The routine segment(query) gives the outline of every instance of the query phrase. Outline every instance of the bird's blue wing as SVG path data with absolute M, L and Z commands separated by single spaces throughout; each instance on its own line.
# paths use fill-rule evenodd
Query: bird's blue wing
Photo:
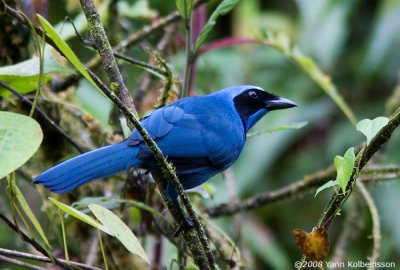
M 176 106 L 166 106 L 155 111 L 142 120 L 142 124 L 149 134 L 152 139 L 155 140 L 165 156 L 177 166 L 178 171 L 182 173 L 187 170 L 196 170 L 205 165 L 210 165 L 208 158 L 209 154 L 205 146 L 203 138 L 203 127 L 198 120 L 195 115 L 186 112 L 183 108 Z M 140 145 L 141 148 L 136 157 L 144 160 L 153 158 L 151 152 L 144 144 L 143 139 L 139 132 L 135 129 L 127 140 L 127 145 L 134 146 Z
M 222 105 L 205 99 L 198 99 L 188 106 L 189 102 L 177 102 L 171 105 L 156 110 L 142 121 L 142 125 L 148 132 L 151 138 L 154 139 L 168 160 L 174 163 L 178 175 L 190 175 L 195 178 L 202 178 L 205 180 L 230 166 L 237 158 L 243 146 L 244 142 L 243 130 L 235 128 L 234 116 L 221 109 Z M 126 142 L 133 146 L 140 145 L 140 149 L 136 157 L 141 160 L 151 160 L 153 157 L 150 150 L 144 145 L 142 137 L 137 130 L 134 130 Z M 223 120 L 224 124 L 220 124 Z
M 154 111 L 141 121 L 142 125 L 147 131 L 152 139 L 156 140 L 165 136 L 170 132 L 175 123 L 182 119 L 183 115 L 185 113 L 183 109 L 175 106 L 167 106 Z M 141 144 L 143 141 L 143 139 L 139 132 L 135 128 L 129 137 L 127 141 L 128 145 L 133 146 Z

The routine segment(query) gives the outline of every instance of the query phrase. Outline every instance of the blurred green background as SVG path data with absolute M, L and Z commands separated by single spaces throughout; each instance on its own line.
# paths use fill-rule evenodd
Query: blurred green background
M 283 32 L 307 56 L 312 58 L 331 79 L 358 119 L 371 118 L 389 114 L 400 105 L 400 0 L 296 0 L 242 0 L 233 11 L 220 19 L 207 41 L 211 42 L 230 37 L 261 37 L 266 31 Z M 254 84 L 295 101 L 300 107 L 291 110 L 275 112 L 263 118 L 252 131 L 261 131 L 289 124 L 307 121 L 307 125 L 300 129 L 265 133 L 249 138 L 244 151 L 232 168 L 233 196 L 243 199 L 264 191 L 274 190 L 299 180 L 306 175 L 331 165 L 335 155 L 342 155 L 350 147 L 362 143 L 364 138 L 319 86 L 287 57 L 274 49 L 261 44 L 246 44 L 212 50 L 199 57 L 193 84 L 193 94 L 205 94 L 228 86 L 240 84 Z M 309 232 L 315 225 L 333 191 L 324 191 L 315 198 L 313 192 L 287 200 L 275 203 L 233 216 L 213 220 L 238 244 L 247 269 L 293 269 L 293 263 L 302 257 L 294 241 L 292 230 L 298 228 Z M 398 179 L 388 182 L 374 183 L 367 186 L 372 194 L 380 213 L 382 235 L 380 261 L 395 262 L 400 268 L 400 214 L 398 210 L 400 203 L 400 183 Z M 131 6 L 141 2 L 148 4 L 148 8 L 139 9 L 139 15 L 122 19 L 123 30 L 119 39 L 139 29 L 153 20 L 152 16 L 164 16 L 175 10 L 175 1 L 151 0 L 134 1 L 120 0 L 118 4 Z M 81 81 L 73 95 L 72 103 L 87 112 L 110 129 L 107 123 L 112 104 L 86 83 Z M 367 206 L 363 204 L 357 216 L 360 226 L 350 241 L 346 260 L 357 260 L 366 261 L 372 251 L 371 220 Z M 49 20 L 53 25 L 61 22 L 67 14 L 73 18 L 79 13 L 79 5 L 73 1 L 49 1 L 48 14 Z M 372 161 L 381 164 L 400 164 L 400 134 L 397 130 L 389 143 Z M 202 199 L 197 208 L 215 205 L 232 200 L 222 177 L 218 176 L 208 184 L 213 190 L 211 199 Z M 353 202 L 351 197 L 329 230 L 332 251 L 335 246 Z M 142 47 L 154 47 L 161 35 L 155 34 L 137 46 L 133 47 L 126 53 L 147 62 L 149 55 Z M 133 94 L 145 72 L 135 67 L 126 66 L 124 70 L 125 78 Z M 184 49 L 182 45 L 167 61 L 176 75 L 181 79 L 185 56 Z M 19 249 L 22 244 L 0 222 L 0 246 Z M 77 38 L 71 38 L 69 43 L 84 64 L 94 54 L 83 47 Z M 219 1 L 211 0 L 207 6 L 208 14 L 215 8 Z M 19 269 L 0 263 L 1 268 Z M 173 248 L 167 245 L 168 254 L 174 254 Z M 38 199 L 31 194 L 28 198 L 33 202 Z M 167 256 L 164 265 L 170 265 Z M 27 192 L 32 188 L 26 183 Z M 181 28 L 182 38 L 185 31 Z

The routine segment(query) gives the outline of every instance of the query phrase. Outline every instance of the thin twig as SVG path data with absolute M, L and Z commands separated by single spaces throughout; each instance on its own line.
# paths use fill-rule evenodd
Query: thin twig
M 184 76 L 184 80 L 182 90 L 180 94 L 180 98 L 186 97 L 187 96 L 189 92 L 190 78 L 193 61 L 194 58 L 193 55 L 192 30 L 192 12 L 188 7 L 189 3 L 187 2 L 190 0 L 183 0 L 184 10 L 185 11 L 184 18 L 184 23 L 186 31 L 186 35 L 185 54 L 186 54 L 185 61 Z M 189 12 L 189 14 L 185 13 Z
M 362 210 L 363 202 L 361 197 L 359 193 L 355 193 L 357 195 L 352 197 L 352 203 L 350 209 L 345 213 L 347 213 L 344 221 L 342 225 L 343 228 L 339 236 L 335 246 L 331 260 L 333 263 L 337 263 L 344 262 L 346 258 L 346 255 L 350 246 L 352 242 L 362 230 L 363 219 L 359 218 L 360 213 Z
M 200 223 L 185 193 L 183 188 L 178 179 L 171 164 L 167 162 L 161 151 L 157 145 L 149 136 L 131 110 L 124 105 L 115 93 L 102 83 L 96 75 L 89 70 L 87 70 L 95 82 L 99 87 L 120 109 L 125 115 L 129 114 L 129 120 L 133 123 L 135 127 L 142 136 L 145 143 L 149 148 L 153 154 L 162 173 L 162 177 L 155 177 L 155 178 L 163 196 L 164 201 L 176 220 L 178 220 L 177 211 L 174 204 L 168 200 L 165 192 L 165 188 L 167 184 L 167 181 L 173 184 L 174 188 L 176 189 L 186 208 L 190 217 L 194 223 L 195 230 L 191 229 L 183 232 L 183 235 L 187 244 L 191 250 L 193 258 L 198 266 L 202 269 L 208 269 L 210 264 L 208 262 L 204 257 L 204 243 L 207 239 Z M 211 250 L 207 243 L 206 245 L 208 257 L 212 256 Z M 201 235 L 203 239 L 201 241 L 202 245 L 198 246 L 198 239 Z
M 379 214 L 377 208 L 373 199 L 371 195 L 368 191 L 364 184 L 360 181 L 357 181 L 357 186 L 366 201 L 371 214 L 373 229 L 372 228 L 373 242 L 373 249 L 372 254 L 369 258 L 370 266 L 367 270 L 374 270 L 376 265 L 376 263 L 379 257 L 380 252 L 381 230 Z
M 124 54 L 114 50 L 113 53 L 116 58 L 120 59 L 137 66 L 141 67 L 157 74 L 164 77 L 167 76 L 167 72 L 153 65 L 134 59 L 131 57 L 124 55 Z
M 54 257 L 50 258 L 42 256 L 34 255 L 26 253 L 11 250 L 7 250 L 3 248 L 0 249 L 0 254 L 4 254 L 4 255 L 24 258 L 43 262 L 56 264 L 62 268 L 68 270 L 76 270 L 76 267 L 87 270 L 102 270 L 99 268 L 90 266 L 80 263 L 70 261 L 69 263 L 70 265 L 67 264 L 66 260 L 60 259 Z M 38 251 L 44 255 L 47 254 L 46 250 L 35 240 L 31 238 L 22 231 L 16 226 L 4 215 L 0 212 L 0 219 L 3 220 L 8 227 L 19 234 L 22 240 L 30 244 Z
M 107 38 L 99 15 L 95 6 L 94 2 L 90 0 L 81 0 L 80 2 L 87 20 L 88 22 L 88 28 L 90 32 L 94 42 L 96 48 L 101 58 L 106 72 L 108 77 L 111 88 L 116 94 L 120 99 L 124 105 L 129 108 L 136 118 L 138 118 L 133 101 L 129 95 L 128 90 L 119 71 L 118 65 L 112 52 L 112 48 Z M 129 115 L 126 115 L 127 119 L 129 118 Z
M 330 180 L 334 178 L 336 172 L 333 166 L 330 167 L 312 174 L 313 175 L 306 176 L 302 179 L 287 186 L 281 188 L 275 191 L 265 192 L 256 195 L 248 199 L 239 202 L 228 204 L 223 204 L 206 209 L 207 214 L 212 217 L 216 217 L 224 215 L 231 215 L 239 212 L 253 209 L 264 205 L 270 203 L 297 195 L 309 190 L 314 187 L 317 187 Z
M 0 261 L 3 261 L 16 265 L 26 268 L 36 270 L 45 270 L 45 268 L 44 268 L 34 265 L 15 259 L 9 258 L 5 256 L 0 255 Z
M 257 194 L 252 197 L 245 200 L 227 204 L 225 203 L 205 209 L 207 214 L 212 217 L 217 217 L 221 216 L 232 215 L 239 212 L 251 210 L 260 207 L 279 201 L 299 196 L 307 192 L 315 192 L 316 189 L 326 182 L 335 178 L 336 172 L 333 166 L 329 166 L 329 167 L 309 175 L 293 183 L 273 191 L 269 191 Z M 373 165 L 365 168 L 359 178 L 359 180 L 366 183 L 377 182 L 396 179 L 400 178 L 400 166 L 396 165 Z
M 80 146 L 67 134 L 44 112 L 37 106 L 35 110 L 41 116 L 62 136 L 63 137 L 74 147 L 81 153 L 83 153 L 84 152 Z M 18 97 L 22 102 L 32 107 L 33 106 L 32 102 L 23 95 L 21 94 L 15 89 L 4 82 L 0 80 L 0 86 L 1 86 L 8 90 Z
M 390 118 L 389 123 L 380 130 L 375 136 L 369 144 L 363 147 L 357 155 L 354 168 L 346 189 L 346 193 L 339 192 L 335 192 L 332 196 L 329 202 L 322 213 L 321 217 L 318 222 L 317 227 L 322 227 L 327 230 L 339 211 L 350 195 L 352 191 L 354 185 L 361 171 L 367 163 L 377 151 L 381 148 L 383 144 L 387 142 L 396 128 L 400 125 L 400 107 Z

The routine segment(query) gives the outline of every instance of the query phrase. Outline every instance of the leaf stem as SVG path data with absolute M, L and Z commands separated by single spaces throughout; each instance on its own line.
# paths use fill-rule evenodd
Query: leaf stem
M 66 262 L 69 266 L 70 262 L 69 256 L 67 243 L 66 238 L 65 226 L 64 222 L 63 213 L 61 209 L 58 209 L 58 212 L 60 219 L 62 231 L 63 242 L 65 255 Z
M 184 0 L 184 6 L 185 14 L 184 23 L 186 31 L 186 37 L 185 52 L 186 56 L 184 72 L 184 80 L 180 98 L 186 97 L 189 94 L 190 76 L 193 62 L 193 58 L 194 52 L 193 54 L 192 33 L 192 14 L 191 10 L 187 15 L 186 13 L 188 10 L 188 0 Z
M 108 270 L 108 265 L 106 256 L 103 244 L 102 239 L 101 233 L 99 229 L 97 229 L 99 241 L 100 247 L 102 254 L 103 259 L 105 267 L 106 270 Z

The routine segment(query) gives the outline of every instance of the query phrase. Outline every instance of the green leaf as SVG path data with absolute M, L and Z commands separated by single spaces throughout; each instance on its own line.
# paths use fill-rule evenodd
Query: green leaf
M 109 210 L 103 207 L 96 204 L 90 204 L 89 208 L 100 222 L 125 246 L 130 252 L 138 256 L 143 259 L 146 263 L 150 264 L 146 254 L 143 248 L 140 243 L 127 225 L 117 216 Z
M 194 53 L 198 52 L 198 51 L 208 35 L 214 26 L 215 26 L 217 18 L 224 15 L 228 13 L 238 4 L 239 0 L 223 0 L 214 11 L 205 25 L 198 37 L 195 46 Z
M 326 183 L 317 189 L 315 194 L 314 197 L 316 197 L 318 193 L 319 193 L 324 190 L 335 186 L 339 184 L 337 180 L 330 180 L 330 181 Z
M 0 179 L 19 168 L 21 166 L 36 152 L 42 142 L 43 136 L 42 131 L 39 124 L 33 119 L 23 115 L 9 112 L 0 112 Z
M 50 38 L 57 46 L 64 55 L 71 63 L 82 75 L 84 77 L 94 86 L 101 92 L 101 91 L 97 86 L 95 82 L 92 79 L 89 74 L 85 69 L 81 62 L 68 45 L 60 36 L 51 25 L 45 18 L 38 14 L 37 15 L 37 16 L 42 26 L 46 33 Z
M 344 193 L 353 171 L 355 159 L 354 147 L 348 149 L 345 153 L 343 157 L 339 156 L 335 156 L 334 160 L 334 164 L 337 172 L 337 175 L 336 180 L 332 180 L 326 183 L 317 189 L 316 194 L 315 192 L 314 198 L 320 192 L 328 188 L 333 187 L 337 185 L 339 185 Z
M 45 243 L 50 249 L 52 247 L 51 246 L 39 222 L 32 211 L 27 202 L 24 196 L 14 181 L 11 181 L 12 187 L 12 189 L 16 198 L 25 214 L 31 222 Z
M 23 94 L 29 93 L 37 88 L 40 75 L 40 60 L 37 56 L 30 59 L 17 64 L 6 66 L 0 68 L 0 80 L 4 82 L 18 91 Z M 73 71 L 68 68 L 63 66 L 52 56 L 45 55 L 47 56 L 44 59 L 44 81 L 47 82 L 51 78 L 48 73 L 55 73 L 53 72 L 64 73 L 70 73 Z M 0 87 L 0 96 L 7 97 L 13 93 L 7 90 Z
M 356 128 L 359 131 L 365 135 L 367 139 L 367 143 L 368 145 L 373 138 L 382 128 L 388 124 L 389 120 L 389 118 L 385 117 L 378 117 L 372 120 L 368 119 L 364 119 L 357 123 Z
M 155 209 L 143 203 L 132 200 L 128 200 L 124 199 L 108 197 L 87 197 L 77 202 L 73 203 L 73 207 L 81 208 L 85 208 L 89 206 L 91 204 L 96 204 L 104 207 L 108 209 L 113 209 L 118 208 L 123 204 L 137 208 L 148 212 L 159 217 L 160 218 L 166 220 L 164 216 Z
M 53 198 L 49 197 L 49 200 L 60 209 L 66 213 L 100 230 L 110 235 L 114 236 L 106 227 L 101 224 L 91 217 L 81 212 L 76 209 L 61 202 Z
M 184 19 L 190 18 L 193 11 L 193 0 L 176 0 L 176 4 L 178 12 Z
M 344 193 L 353 171 L 355 159 L 354 147 L 348 149 L 345 153 L 343 157 L 337 155 L 334 159 L 334 164 L 337 171 L 337 175 L 336 180 Z

